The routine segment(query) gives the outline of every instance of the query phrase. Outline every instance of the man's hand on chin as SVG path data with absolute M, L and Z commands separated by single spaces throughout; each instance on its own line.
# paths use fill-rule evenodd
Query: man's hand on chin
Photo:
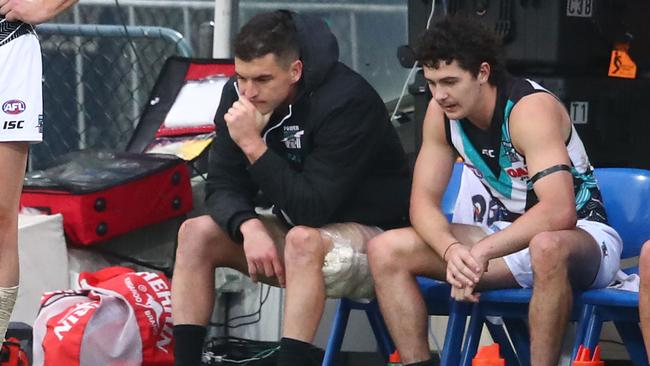
M 224 116 L 225 122 L 231 137 L 236 144 L 243 150 L 251 164 L 255 161 L 266 151 L 267 147 L 261 136 L 261 133 L 268 123 L 272 112 L 265 115 L 261 114 L 254 104 L 244 97 L 240 97 L 232 106 Z

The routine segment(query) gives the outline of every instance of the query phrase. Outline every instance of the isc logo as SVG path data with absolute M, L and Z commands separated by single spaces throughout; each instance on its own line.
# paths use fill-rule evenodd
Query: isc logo
M 19 100 L 10 100 L 5 102 L 2 106 L 2 110 L 4 113 L 14 115 L 22 113 L 26 109 L 26 105 L 23 101 Z
M 18 129 L 22 129 L 23 127 L 24 120 L 15 120 L 13 121 L 4 121 L 3 126 L 2 128 L 5 130 Z

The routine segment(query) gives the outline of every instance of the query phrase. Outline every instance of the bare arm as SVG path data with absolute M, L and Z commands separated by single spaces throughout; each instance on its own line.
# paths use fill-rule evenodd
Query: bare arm
M 22 21 L 34 25 L 50 20 L 57 15 L 75 4 L 79 0 L 0 0 L 0 14 L 4 15 L 7 20 L 12 21 Z
M 432 249 L 447 263 L 446 274 L 446 280 L 456 289 L 472 288 L 479 279 L 481 271 L 480 264 L 471 254 L 469 250 L 470 243 L 462 243 L 452 234 L 449 222 L 441 210 L 440 203 L 448 183 L 456 156 L 455 152 L 445 138 L 444 115 L 436 101 L 432 100 L 429 104 L 423 127 L 423 143 L 415 167 L 411 197 L 410 215 L 412 224 L 415 230 Z
M 527 247 L 529 242 L 536 234 L 546 231 L 555 231 L 575 228 L 576 214 L 572 175 L 566 171 L 559 171 L 535 181 L 533 188 L 538 198 L 539 202 L 504 230 L 487 237 L 479 242 L 472 250 L 474 256 L 486 260 L 503 256 Z M 529 178 L 537 173 L 550 167 L 561 164 L 571 166 L 565 142 L 571 131 L 570 119 L 563 107 L 553 96 L 545 93 L 536 93 L 523 98 L 513 109 L 510 119 L 510 130 L 513 143 L 518 150 L 526 156 Z
M 449 180 L 455 159 L 455 153 L 445 140 L 444 115 L 436 102 L 432 100 L 429 104 L 423 126 L 423 143 L 416 161 L 413 180 L 410 207 L 410 217 L 414 229 L 435 252 L 442 256 L 450 243 L 454 243 L 457 239 L 452 235 L 448 221 L 441 209 L 440 203 Z

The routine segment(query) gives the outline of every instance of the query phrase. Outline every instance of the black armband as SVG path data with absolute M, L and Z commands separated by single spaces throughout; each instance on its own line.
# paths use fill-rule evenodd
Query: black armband
M 560 165 L 555 165 L 538 172 L 531 179 L 531 183 L 533 184 L 540 179 L 548 175 L 561 171 L 566 171 L 571 172 L 571 168 L 568 166 L 564 164 L 558 164 Z

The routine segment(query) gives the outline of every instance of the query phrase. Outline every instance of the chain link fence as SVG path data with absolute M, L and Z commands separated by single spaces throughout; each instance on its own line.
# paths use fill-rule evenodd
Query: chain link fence
M 161 1 L 123 1 L 118 5 L 111 1 L 83 0 L 70 11 L 62 14 L 51 23 L 39 25 L 37 29 L 43 54 L 44 143 L 33 145 L 30 156 L 30 170 L 43 169 L 58 157 L 68 152 L 84 149 L 111 150 L 124 150 L 131 136 L 157 77 L 166 59 L 173 55 L 194 56 L 193 49 L 206 48 L 200 42 L 199 29 L 209 23 L 214 14 L 214 1 L 167 2 Z M 209 41 L 211 36 L 206 34 Z

